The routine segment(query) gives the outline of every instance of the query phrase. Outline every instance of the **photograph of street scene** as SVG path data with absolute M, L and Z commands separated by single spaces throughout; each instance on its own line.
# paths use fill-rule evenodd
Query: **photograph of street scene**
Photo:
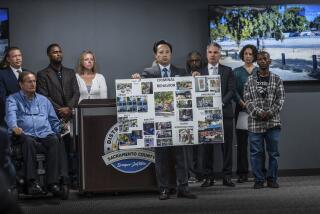
M 120 112 L 147 112 L 148 110 L 148 105 L 147 100 L 145 96 L 139 96 L 133 97 L 129 96 L 131 97 L 117 97 L 117 111 Z
M 198 121 L 198 133 L 199 143 L 223 143 L 223 129 L 222 122 L 214 121 Z
M 155 109 L 155 115 L 158 116 L 165 116 L 163 117 L 173 116 L 174 114 L 174 101 L 173 92 L 171 91 L 166 91 L 164 92 L 156 92 L 154 93 Z
M 210 40 L 217 42 L 222 46 L 222 58 L 221 63 L 234 68 L 244 65 L 238 54 L 242 47 L 247 44 L 253 44 L 260 50 L 264 50 L 270 53 L 272 61 L 270 68 L 271 71 L 279 75 L 283 81 L 305 81 L 320 80 L 320 5 L 298 4 L 288 4 L 284 5 L 270 5 L 266 6 L 260 5 L 223 6 L 209 5 L 209 16 Z
M 145 147 L 154 147 L 154 138 L 144 138 Z
M 173 145 L 172 138 L 172 126 L 171 122 L 157 122 L 155 123 L 156 127 L 156 132 L 157 142 L 157 146 L 168 146 Z
M 192 88 L 192 82 L 190 81 L 179 81 L 181 82 L 177 82 L 177 90 L 191 90 Z
M 152 82 L 142 82 L 141 85 L 141 90 L 142 94 L 152 94 L 153 92 L 153 86 Z
M 118 139 L 119 145 L 122 146 L 128 146 L 137 145 L 137 141 L 138 139 L 142 139 L 142 131 L 140 130 L 135 130 L 130 133 L 123 134 L 119 134 Z
M 188 128 L 184 129 L 180 129 L 179 132 L 179 142 L 182 144 L 193 144 L 194 142 L 193 128 Z
M 2 60 L 4 56 L 5 52 L 9 45 L 9 24 L 8 13 L 8 9 L 0 8 L 0 60 Z

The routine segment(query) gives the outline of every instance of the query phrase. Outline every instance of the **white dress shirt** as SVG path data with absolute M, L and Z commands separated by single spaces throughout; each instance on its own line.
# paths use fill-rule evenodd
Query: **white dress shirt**
M 208 75 L 218 75 L 218 71 L 219 63 L 215 64 L 217 65 L 208 64 Z

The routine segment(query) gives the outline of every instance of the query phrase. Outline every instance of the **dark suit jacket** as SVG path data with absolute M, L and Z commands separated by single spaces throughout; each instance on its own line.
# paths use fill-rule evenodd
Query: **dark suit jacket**
M 162 78 L 161 73 L 159 65 L 157 65 L 147 68 L 145 68 L 142 74 L 142 77 L 145 78 Z M 186 70 L 181 68 L 178 68 L 171 64 L 170 67 L 171 74 L 170 75 L 171 77 L 180 76 L 187 76 Z
M 233 118 L 234 115 L 232 107 L 232 102 L 231 102 L 235 93 L 236 86 L 234 75 L 232 70 L 230 67 L 220 64 L 219 63 L 218 72 L 220 74 L 221 80 L 221 88 L 223 107 L 223 114 L 224 118 Z M 206 65 L 202 70 L 201 74 L 204 75 L 208 75 L 208 68 Z
M 62 67 L 62 86 L 60 83 L 56 73 L 53 68 L 49 65 L 48 67 L 42 70 L 37 73 L 37 89 L 38 93 L 42 94 L 48 98 L 51 102 L 56 110 L 62 107 L 68 107 L 73 108 L 77 106 L 80 95 L 78 86 L 74 70 L 68 68 Z
M 20 89 L 17 79 L 15 75 L 10 67 L 7 67 L 7 68 L 0 70 L 0 125 L 3 125 L 4 121 L 5 110 L 5 106 L 6 98 L 10 95 L 14 93 L 19 91 Z M 26 69 L 22 69 L 23 71 Z

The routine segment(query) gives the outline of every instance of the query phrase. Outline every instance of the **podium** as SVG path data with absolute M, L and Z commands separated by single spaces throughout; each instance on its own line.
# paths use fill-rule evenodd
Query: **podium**
M 149 191 L 157 189 L 154 163 L 152 163 L 143 170 L 135 173 L 125 173 L 116 169 L 111 165 L 106 165 L 102 157 L 104 155 L 105 147 L 104 143 L 108 130 L 116 124 L 117 120 L 116 102 L 115 99 L 90 99 L 88 100 L 82 100 L 78 106 L 76 121 L 78 136 L 78 148 L 80 163 L 80 193 L 91 192 L 89 193 L 99 192 L 142 191 Z

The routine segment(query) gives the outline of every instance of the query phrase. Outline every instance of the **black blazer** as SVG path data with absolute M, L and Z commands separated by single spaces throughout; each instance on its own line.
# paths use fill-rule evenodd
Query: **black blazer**
M 48 98 L 51 102 L 56 110 L 62 107 L 68 107 L 73 108 L 77 106 L 80 95 L 78 86 L 74 70 L 68 68 L 62 67 L 62 86 L 60 83 L 56 73 L 53 68 L 49 65 L 48 67 L 42 70 L 37 73 L 37 89 L 38 93 L 42 94 Z
M 141 76 L 144 78 L 160 78 L 162 77 L 160 69 L 160 67 L 157 63 L 157 65 L 147 68 L 145 68 Z M 171 77 L 180 76 L 187 76 L 187 74 L 186 70 L 182 68 L 178 68 L 171 64 L 170 67 Z
M 20 90 L 20 86 L 19 85 L 16 77 L 10 66 L 8 67 L 0 70 L 0 125 L 4 125 L 5 106 L 6 98 L 10 95 L 19 91 Z M 22 69 L 22 71 L 25 71 L 27 69 Z
M 218 74 L 220 74 L 221 80 L 221 91 L 222 95 L 223 111 L 223 117 L 226 118 L 233 118 L 234 116 L 232 105 L 232 100 L 235 93 L 236 86 L 235 85 L 235 81 L 234 74 L 231 68 L 227 66 L 220 64 L 219 63 L 218 70 Z M 208 67 L 206 66 L 202 69 L 201 74 L 204 75 L 208 75 Z

